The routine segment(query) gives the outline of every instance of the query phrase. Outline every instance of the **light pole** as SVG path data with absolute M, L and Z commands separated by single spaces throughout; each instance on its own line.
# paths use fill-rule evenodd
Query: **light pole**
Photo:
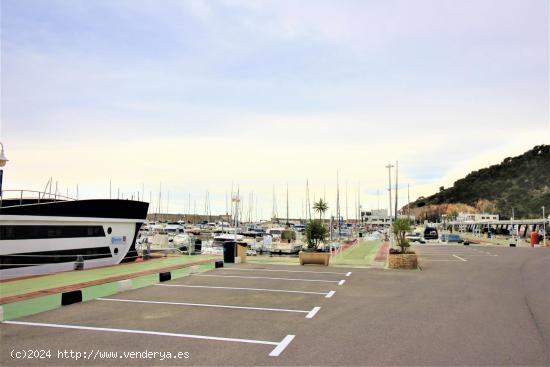
M 2 142 L 0 142 L 0 167 L 4 167 L 8 161 L 9 161 L 5 155 L 4 151 L 4 147 Z M 2 198 L 3 196 L 2 191 L 3 171 L 4 170 L 0 169 L 0 206 L 1 204 Z
M 9 161 L 5 155 L 4 151 L 4 147 L 2 142 L 0 142 L 0 167 L 4 167 L 8 161 Z
M 391 191 L 391 170 L 394 166 L 390 164 L 386 165 L 388 166 L 384 166 L 389 169 L 388 170 L 389 186 L 388 184 L 389 200 L 389 224 L 388 233 L 390 240 L 390 247 L 392 247 L 392 238 L 391 234 L 392 218 L 392 201 L 391 196 L 392 198 Z
M 395 219 L 397 219 L 398 211 L 398 166 L 398 161 L 396 161 L 396 166 L 395 187 L 395 209 L 394 211 Z
M 542 234 L 542 245 L 545 246 L 546 244 L 545 238 L 546 234 L 545 229 L 546 225 L 545 208 L 543 205 L 542 207 L 543 224 L 542 229 L 543 229 Z

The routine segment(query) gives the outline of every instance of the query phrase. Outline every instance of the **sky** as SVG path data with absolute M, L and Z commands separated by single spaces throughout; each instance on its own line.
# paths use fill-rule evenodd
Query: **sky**
M 109 197 L 109 181 L 112 196 L 144 196 L 157 209 L 160 187 L 162 211 L 204 213 L 207 191 L 212 213 L 225 213 L 232 186 L 241 193 L 243 207 L 251 209 L 251 217 L 267 218 L 272 214 L 274 190 L 279 215 L 286 215 L 286 189 L 288 184 L 290 217 L 303 217 L 307 179 L 311 200 L 325 197 L 332 213 L 336 206 L 337 175 L 340 185 L 340 203 L 345 213 L 347 191 L 348 216 L 353 218 L 358 200 L 363 209 L 387 208 L 388 163 L 399 161 L 399 205 L 406 204 L 408 185 L 411 200 L 433 193 L 471 172 L 550 141 L 549 100 L 549 3 L 545 0 L 432 0 L 344 1 L 149 0 L 1 0 L 1 141 L 10 160 L 4 169 L 4 189 L 43 190 L 51 176 L 62 194 L 76 195 L 77 184 L 80 198 Z

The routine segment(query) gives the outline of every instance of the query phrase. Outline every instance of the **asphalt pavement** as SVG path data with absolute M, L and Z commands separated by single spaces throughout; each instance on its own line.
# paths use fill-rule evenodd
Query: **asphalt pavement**
M 547 313 L 550 302 L 550 248 L 507 248 L 492 246 L 420 245 L 415 247 L 419 253 L 422 270 L 408 271 L 309 266 L 305 267 L 241 264 L 118 294 L 108 298 L 67 306 L 0 325 L 0 358 L 3 365 L 439 365 L 550 365 L 550 318 Z M 16 352 L 29 351 L 50 351 L 50 358 L 14 358 Z M 64 351 L 73 352 L 73 356 L 63 355 Z M 76 352 L 80 352 L 80 360 L 76 360 Z

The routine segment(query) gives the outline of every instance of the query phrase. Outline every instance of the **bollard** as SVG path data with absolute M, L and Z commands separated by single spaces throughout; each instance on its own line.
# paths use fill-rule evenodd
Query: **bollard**
M 163 272 L 159 273 L 159 281 L 162 282 L 171 280 L 171 272 Z
M 61 301 L 61 305 L 64 306 L 76 303 L 82 302 L 82 291 L 80 290 L 74 290 L 76 291 L 63 292 L 62 294 Z
M 84 260 L 82 255 L 78 255 L 76 260 L 74 264 L 74 270 L 83 270 L 84 268 Z

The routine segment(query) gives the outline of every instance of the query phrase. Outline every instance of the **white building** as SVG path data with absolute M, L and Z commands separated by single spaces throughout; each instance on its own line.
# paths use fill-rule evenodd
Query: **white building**
M 490 221 L 498 221 L 499 219 L 499 215 L 497 214 L 481 213 L 470 214 L 472 213 L 459 213 L 457 217 L 456 221 L 463 222 L 469 222 Z
M 379 210 L 361 211 L 361 222 L 365 224 L 376 225 L 384 225 L 389 224 L 390 220 L 386 209 L 377 209 Z

